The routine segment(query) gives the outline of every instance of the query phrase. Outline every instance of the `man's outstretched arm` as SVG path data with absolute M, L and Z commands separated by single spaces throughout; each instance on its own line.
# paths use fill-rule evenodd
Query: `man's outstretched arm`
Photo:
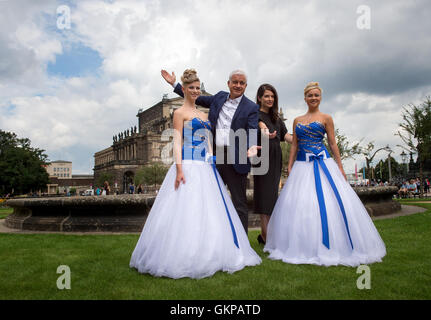
M 166 70 L 161 70 L 161 74 L 167 83 L 174 87 L 174 92 L 182 97 L 184 97 L 184 95 L 181 84 L 179 83 L 178 82 L 175 86 L 176 80 L 176 76 L 174 72 L 171 73 L 173 74 L 169 74 Z M 214 96 L 199 96 L 196 101 L 196 104 L 201 106 L 203 107 L 210 108 L 212 101 L 213 103 Z

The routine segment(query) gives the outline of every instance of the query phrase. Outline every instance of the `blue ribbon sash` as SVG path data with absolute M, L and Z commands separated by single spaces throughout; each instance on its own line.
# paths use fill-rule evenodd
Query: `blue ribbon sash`
M 338 202 L 340 209 L 342 213 L 344 222 L 347 232 L 352 250 L 353 250 L 353 245 L 346 216 L 344 207 L 341 198 L 334 182 L 330 174 L 328 169 L 323 160 L 324 158 L 323 154 L 318 155 L 312 155 L 309 157 L 309 161 L 313 161 L 316 191 L 317 194 L 320 211 L 322 230 L 322 243 L 330 250 L 327 216 L 326 206 L 325 204 L 321 181 L 319 170 L 319 163 L 326 176 L 333 190 Z
M 219 188 L 220 194 L 222 198 L 225 208 L 230 225 L 232 231 L 234 243 L 238 249 L 239 247 L 238 241 L 236 233 L 230 214 L 224 197 L 223 194 L 219 180 L 217 175 L 217 171 L 215 161 L 216 157 L 214 156 L 213 155 L 210 159 L 212 160 L 211 163 L 216 180 Z

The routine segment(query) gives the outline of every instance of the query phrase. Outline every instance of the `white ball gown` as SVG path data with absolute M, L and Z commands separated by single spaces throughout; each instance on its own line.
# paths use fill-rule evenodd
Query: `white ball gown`
M 209 121 L 204 122 L 199 117 L 184 123 L 183 136 L 184 143 L 182 167 L 186 182 L 175 191 L 176 168 L 175 163 L 170 167 L 155 200 L 136 246 L 131 256 L 130 267 L 135 268 L 141 273 L 147 273 L 158 277 L 181 278 L 186 277 L 198 279 L 211 276 L 218 271 L 232 273 L 242 269 L 246 266 L 253 266 L 261 263 L 261 259 L 251 247 L 246 233 L 219 174 L 213 165 L 204 159 L 209 156 L 207 139 L 210 126 Z
M 267 239 L 264 251 L 269 253 L 269 258 L 293 264 L 311 264 L 328 266 L 335 265 L 355 266 L 377 262 L 381 262 L 386 253 L 385 245 L 361 201 L 355 192 L 344 178 L 336 163 L 330 156 L 322 141 L 326 132 L 324 125 L 317 121 L 306 125 L 298 123 L 295 129 L 298 141 L 298 153 L 290 174 L 279 196 L 268 224 Z

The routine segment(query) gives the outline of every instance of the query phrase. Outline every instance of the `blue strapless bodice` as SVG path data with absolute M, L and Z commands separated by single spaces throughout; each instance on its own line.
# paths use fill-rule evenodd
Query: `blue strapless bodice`
M 184 122 L 183 135 L 182 160 L 198 160 L 205 161 L 206 157 L 210 150 L 209 145 L 211 130 L 211 126 L 209 120 L 204 121 L 196 117 L 191 120 Z
M 323 152 L 326 154 L 326 158 L 330 158 L 330 155 L 328 151 L 323 142 L 324 137 L 326 132 L 324 125 L 319 122 L 315 121 L 306 125 L 299 123 L 296 126 L 295 130 L 298 141 L 298 147 L 297 160 L 302 161 L 307 161 L 306 153 L 313 154 L 317 155 Z

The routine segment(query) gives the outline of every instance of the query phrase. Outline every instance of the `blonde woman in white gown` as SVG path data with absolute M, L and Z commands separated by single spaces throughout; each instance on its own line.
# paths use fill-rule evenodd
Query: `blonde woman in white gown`
M 159 277 L 179 278 L 186 277 L 197 279 L 210 276 L 219 271 L 233 273 L 246 267 L 261 264 L 261 259 L 251 247 L 247 236 L 222 180 L 213 163 L 210 150 L 210 124 L 206 114 L 196 109 L 195 102 L 200 93 L 200 83 L 195 70 L 189 69 L 183 73 L 182 82 L 185 97 L 183 106 L 175 111 L 173 121 L 176 134 L 174 138 L 174 148 L 175 162 L 170 168 L 158 193 L 131 258 L 130 267 L 136 268 L 140 273 L 147 273 Z
M 381 261 L 386 253 L 385 245 L 361 201 L 346 179 L 335 138 L 332 116 L 319 112 L 322 91 L 318 82 L 308 84 L 304 91 L 305 100 L 308 106 L 308 113 L 293 120 L 293 140 L 288 167 L 289 176 L 276 203 L 268 225 L 268 234 L 264 251 L 269 253 L 269 258 L 295 264 L 311 264 L 328 266 L 335 265 L 357 266 Z M 334 160 L 322 142 L 326 132 Z

